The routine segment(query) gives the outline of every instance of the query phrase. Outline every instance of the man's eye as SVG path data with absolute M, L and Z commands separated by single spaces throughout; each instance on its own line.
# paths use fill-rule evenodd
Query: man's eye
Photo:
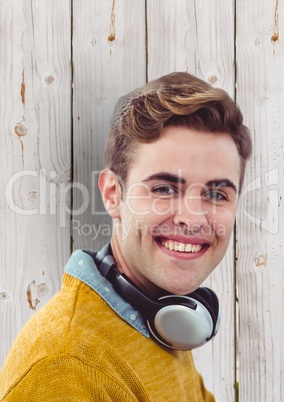
M 227 195 L 223 192 L 216 190 L 211 190 L 207 192 L 206 192 L 204 196 L 205 198 L 217 201 L 224 201 L 228 200 L 228 199 Z
M 160 186 L 157 186 L 152 189 L 152 192 L 159 195 L 163 195 L 167 196 L 175 194 L 176 192 L 174 188 L 170 186 L 164 185 Z

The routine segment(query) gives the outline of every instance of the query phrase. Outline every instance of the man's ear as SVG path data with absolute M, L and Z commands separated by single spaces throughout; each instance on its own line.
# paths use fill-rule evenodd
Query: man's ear
M 98 181 L 99 188 L 101 192 L 102 199 L 106 210 L 112 218 L 119 218 L 120 214 L 121 196 L 122 196 L 120 183 L 116 175 L 113 171 L 109 169 L 105 169 L 101 171 Z

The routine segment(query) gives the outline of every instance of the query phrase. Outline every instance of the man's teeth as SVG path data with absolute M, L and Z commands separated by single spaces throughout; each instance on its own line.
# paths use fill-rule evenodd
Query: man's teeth
M 161 242 L 164 247 L 170 250 L 173 250 L 181 252 L 192 252 L 190 253 L 198 252 L 202 249 L 202 245 L 196 244 L 191 244 L 179 243 L 168 241 L 163 241 Z

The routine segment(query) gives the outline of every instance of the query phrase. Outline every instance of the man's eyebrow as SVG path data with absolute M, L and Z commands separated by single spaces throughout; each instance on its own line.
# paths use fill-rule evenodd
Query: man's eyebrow
M 185 184 L 186 182 L 187 181 L 183 178 L 177 175 L 172 174 L 167 172 L 157 172 L 159 173 L 155 173 L 147 177 L 147 178 L 142 181 L 144 182 L 148 182 L 152 180 L 158 180 L 170 182 L 175 183 Z
M 144 182 L 148 182 L 152 180 L 158 180 L 170 182 L 175 183 L 185 184 L 186 180 L 183 178 L 181 176 L 166 172 L 159 172 L 151 175 L 142 181 Z M 227 187 L 231 188 L 237 193 L 238 191 L 236 186 L 231 180 L 227 179 L 214 179 L 214 180 L 207 181 L 206 186 L 211 187 Z
M 205 184 L 209 187 L 219 187 L 217 188 L 223 187 L 227 187 L 231 188 L 237 193 L 238 191 L 236 186 L 231 180 L 227 179 L 217 179 L 209 181 Z

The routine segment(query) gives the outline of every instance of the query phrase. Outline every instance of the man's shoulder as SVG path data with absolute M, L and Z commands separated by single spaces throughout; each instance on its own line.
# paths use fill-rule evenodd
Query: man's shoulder
M 90 314 L 104 303 L 98 295 L 84 283 L 78 279 L 64 273 L 62 289 L 53 296 L 38 312 L 31 317 L 21 330 L 11 348 L 2 369 L 0 383 L 6 377 L 5 383 L 14 384 L 21 378 L 34 366 L 40 362 L 49 359 L 53 356 L 72 356 L 76 357 L 78 346 L 84 344 L 83 340 L 90 337 L 90 335 L 95 336 L 96 328 L 94 320 L 89 319 Z M 84 316 L 83 321 L 81 316 Z

